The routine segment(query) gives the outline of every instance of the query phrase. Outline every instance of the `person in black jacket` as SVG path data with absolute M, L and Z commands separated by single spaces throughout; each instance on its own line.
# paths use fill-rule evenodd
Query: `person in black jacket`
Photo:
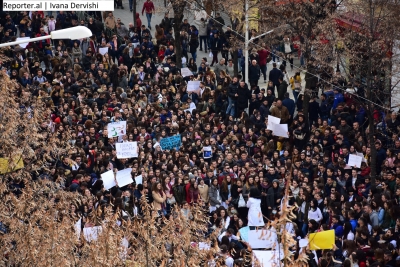
M 258 65 L 256 60 L 252 60 L 252 64 L 249 67 L 249 74 L 248 72 L 249 77 L 249 81 L 252 86 L 255 85 L 257 86 L 258 85 L 258 81 L 260 77 L 260 66 Z
M 220 38 L 218 33 L 214 33 L 214 37 L 211 42 L 211 51 L 213 55 L 213 58 L 211 64 L 211 68 L 214 64 L 214 62 L 216 63 L 220 62 L 218 60 L 218 54 L 221 50 L 222 48 L 222 42 L 221 38 Z
M 236 77 L 234 77 L 231 84 L 229 85 L 227 95 L 228 93 L 228 108 L 227 106 L 226 114 L 231 116 L 234 117 L 235 115 L 236 104 L 238 96 L 238 92 L 237 94 L 239 84 L 238 82 L 238 78 Z
M 243 81 L 241 81 L 237 90 L 237 96 L 238 94 L 237 101 L 237 111 L 238 116 L 246 109 L 248 108 L 249 104 L 249 100 L 251 97 L 251 92 L 248 88 L 248 85 Z
M 280 84 L 279 79 L 283 74 L 277 67 L 276 63 L 273 63 L 273 69 L 270 71 L 269 76 L 269 80 L 273 82 L 274 89 L 278 89 Z

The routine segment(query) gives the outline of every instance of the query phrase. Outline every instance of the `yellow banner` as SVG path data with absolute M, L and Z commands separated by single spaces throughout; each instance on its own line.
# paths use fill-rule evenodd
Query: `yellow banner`
M 315 233 L 311 233 L 309 236 L 309 240 L 310 250 L 330 249 L 332 249 L 334 244 L 335 244 L 335 234 L 334 230 L 326 230 L 328 231 L 324 231 Z
M 24 165 L 23 160 L 21 156 L 15 156 L 13 160 L 10 161 L 9 158 L 0 158 L 0 174 L 3 174 L 11 172 L 24 168 Z M 19 162 L 16 162 L 17 161 Z

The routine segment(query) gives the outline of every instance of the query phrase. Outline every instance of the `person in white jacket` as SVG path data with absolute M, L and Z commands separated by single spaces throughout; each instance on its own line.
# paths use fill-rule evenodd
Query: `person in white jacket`
M 313 199 L 310 203 L 310 208 L 308 212 L 308 220 L 314 219 L 312 220 L 315 220 L 319 224 L 323 217 L 321 212 L 319 208 L 318 207 L 318 203 L 316 199 Z
M 265 224 L 264 225 L 263 215 L 261 211 L 261 198 L 260 193 L 258 189 L 254 187 L 251 187 L 249 195 L 249 198 L 247 202 L 247 207 L 249 208 L 248 215 L 248 226 L 264 226 Z

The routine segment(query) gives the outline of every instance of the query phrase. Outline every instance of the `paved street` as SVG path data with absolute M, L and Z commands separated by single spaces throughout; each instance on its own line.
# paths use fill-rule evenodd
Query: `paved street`
M 151 30 L 153 37 L 155 32 L 155 25 L 160 23 L 165 13 L 164 0 L 153 0 L 156 9 L 156 13 L 152 17 L 151 24 L 152 30 Z M 121 18 L 121 21 L 126 25 L 131 22 L 133 22 L 133 14 L 129 10 L 129 5 L 128 0 L 123 0 L 124 9 L 115 9 L 114 14 L 115 18 Z M 141 1 L 137 1 L 137 11 L 140 15 L 143 24 L 147 26 L 147 21 L 146 16 L 141 14 L 142 9 L 144 1 L 140 0 Z M 197 65 L 199 65 L 201 58 L 206 57 L 208 58 L 208 54 L 203 51 L 197 51 Z M 186 11 L 184 15 L 188 20 L 190 24 L 194 19 L 193 15 L 190 11 Z M 263 80 L 262 76 L 259 82 L 260 89 L 267 87 Z M 288 65 L 287 69 L 289 77 L 293 76 L 296 70 L 291 71 L 289 65 Z M 272 67 L 272 62 L 270 62 L 267 67 L 267 81 L 268 79 L 268 74 Z M 293 61 L 295 65 L 299 65 L 299 61 L 297 58 Z M 291 90 L 288 91 L 293 99 L 293 96 Z M 304 79 L 303 80 L 303 87 L 304 85 Z M 302 74 L 302 79 L 304 76 Z

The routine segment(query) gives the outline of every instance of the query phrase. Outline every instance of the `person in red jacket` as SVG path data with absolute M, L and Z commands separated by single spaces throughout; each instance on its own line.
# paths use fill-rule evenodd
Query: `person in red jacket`
M 151 19 L 152 15 L 155 10 L 155 8 L 153 2 L 151 0 L 148 0 L 143 4 L 142 13 L 143 16 L 145 10 L 146 12 L 146 16 L 148 23 L 148 27 L 151 31 Z
M 136 16 L 136 26 L 139 32 L 141 30 L 142 22 L 140 18 L 140 15 L 137 11 Z
M 264 79 L 264 83 L 266 83 L 267 73 L 266 75 L 267 69 L 267 59 L 269 55 L 268 49 L 267 51 L 265 48 L 265 43 L 263 43 L 262 46 L 262 48 L 256 52 L 259 54 L 259 62 L 260 69 L 263 75 Z
M 45 39 L 45 40 L 38 41 L 38 47 L 41 49 L 45 49 L 43 48 L 47 45 L 45 44 L 50 44 L 50 37 L 49 39 Z M 36 37 L 39 37 L 48 35 L 47 32 L 46 34 L 43 28 L 40 28 L 40 32 L 36 34 Z

